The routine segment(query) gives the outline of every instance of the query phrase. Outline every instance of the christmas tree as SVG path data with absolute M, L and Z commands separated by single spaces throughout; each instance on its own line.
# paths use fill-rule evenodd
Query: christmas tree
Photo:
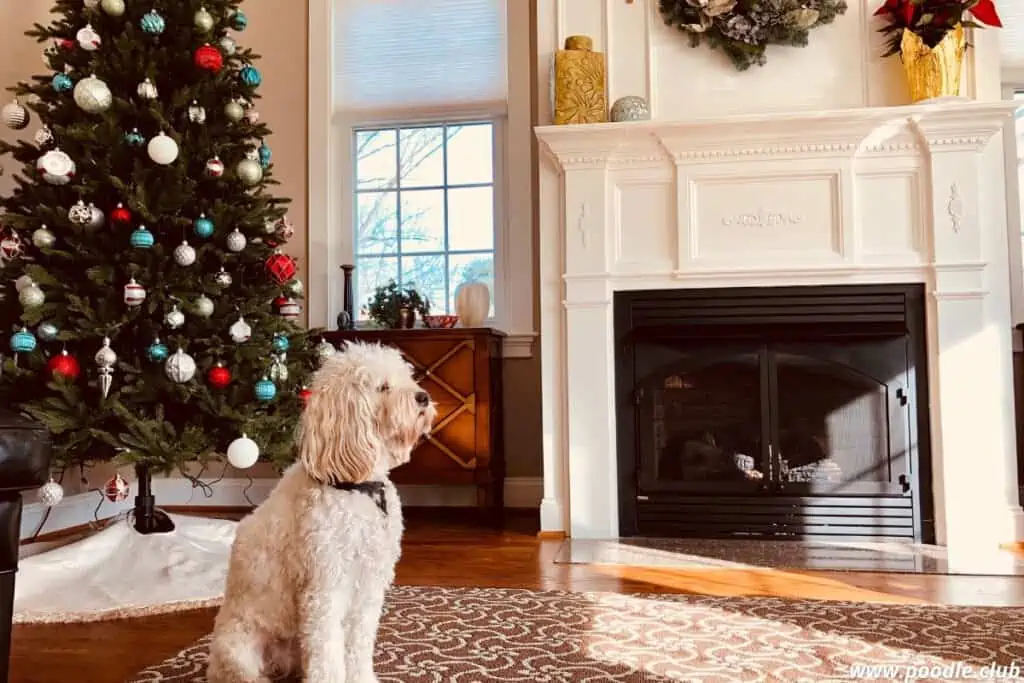
M 0 398 L 51 429 L 57 467 L 87 466 L 100 460 L 134 464 L 141 478 L 135 525 L 140 531 L 167 530 L 170 521 L 153 510 L 148 488 L 150 472 L 168 472 L 225 455 L 233 465 L 250 466 L 258 455 L 282 465 L 291 459 L 293 432 L 305 397 L 304 380 L 328 347 L 314 347 L 317 336 L 296 325 L 302 291 L 294 259 L 281 250 L 293 231 L 285 212 L 286 200 L 274 197 L 269 131 L 254 108 L 261 80 L 257 55 L 235 43 L 248 22 L 238 0 L 58 0 L 52 25 L 37 25 L 27 33 L 46 46 L 43 59 L 51 71 L 11 88 L 16 98 L 0 111 L 5 125 L 20 130 L 35 124 L 34 140 L 0 147 L 23 166 L 12 195 L 3 201 L 0 242 L 5 300 L 0 308 L 0 325 L 9 345 L 0 379 Z

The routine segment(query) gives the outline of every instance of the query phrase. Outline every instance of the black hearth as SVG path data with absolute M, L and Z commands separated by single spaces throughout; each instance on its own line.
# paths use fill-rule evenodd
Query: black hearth
M 934 540 L 929 464 L 927 383 L 923 287 L 919 285 L 862 285 L 850 286 L 634 291 L 615 294 L 616 373 L 620 524 L 623 536 L 756 537 Z

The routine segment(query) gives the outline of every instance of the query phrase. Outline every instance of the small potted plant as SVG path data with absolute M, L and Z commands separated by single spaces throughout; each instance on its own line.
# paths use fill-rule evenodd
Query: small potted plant
M 430 309 L 429 301 L 424 297 L 411 284 L 401 289 L 394 280 L 390 280 L 387 284 L 377 287 L 373 296 L 368 303 L 366 308 L 369 318 L 374 322 L 382 327 L 393 329 L 411 329 L 415 325 L 417 314 L 421 317 L 429 315 Z

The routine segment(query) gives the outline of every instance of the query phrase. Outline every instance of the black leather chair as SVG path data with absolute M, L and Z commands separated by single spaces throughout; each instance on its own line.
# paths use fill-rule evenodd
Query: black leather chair
M 51 456 L 51 440 L 48 431 L 39 425 L 17 414 L 0 409 L 0 683 L 8 683 L 15 580 L 18 563 L 22 509 L 22 492 L 37 488 L 48 481 Z

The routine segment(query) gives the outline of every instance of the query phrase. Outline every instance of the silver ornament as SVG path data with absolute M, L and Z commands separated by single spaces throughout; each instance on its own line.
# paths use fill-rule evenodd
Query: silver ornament
M 203 33 L 209 33 L 214 28 L 215 20 L 213 16 L 209 13 L 205 7 L 201 7 L 194 15 L 194 25 L 197 30 Z
M 86 227 L 92 230 L 96 230 L 104 226 L 105 220 L 105 216 L 103 212 L 93 204 L 91 202 L 88 206 L 90 217 Z
M 91 25 L 88 24 L 76 33 L 76 38 L 80 47 L 87 52 L 97 51 L 101 47 L 102 41 L 100 35 L 95 31 Z
M 245 185 L 250 187 L 258 184 L 263 179 L 263 170 L 258 160 L 246 158 L 238 163 L 235 169 L 236 177 Z
M 293 279 L 287 283 L 286 288 L 287 293 L 292 296 L 300 296 L 303 294 L 304 288 L 302 281 L 298 279 Z
M 201 124 L 205 123 L 207 117 L 205 109 L 194 100 L 188 108 L 188 113 L 189 119 L 192 123 Z
M 48 482 L 38 489 L 37 493 L 38 501 L 49 507 L 53 507 L 59 504 L 64 499 L 64 490 L 62 486 L 51 478 Z
M 240 317 L 229 329 L 229 334 L 232 340 L 237 343 L 243 343 L 249 340 L 252 334 L 252 330 L 249 324 L 245 321 L 244 317 Z
M 148 143 L 147 150 L 149 157 L 156 163 L 162 165 L 168 165 L 173 163 L 178 158 L 179 152 L 179 146 L 175 140 L 161 131 L 158 135 L 153 137 Z
M 42 289 L 34 283 L 22 289 L 19 293 L 19 301 L 25 310 L 37 308 L 45 303 L 45 295 Z
M 34 140 L 38 147 L 44 147 L 52 144 L 55 140 L 52 130 L 48 127 L 44 126 L 34 134 Z
M 214 280 L 217 285 L 225 288 L 231 286 L 233 281 L 231 275 L 225 271 L 225 270 L 222 266 L 220 270 L 214 277 Z
M 93 75 L 78 81 L 73 92 L 73 99 L 79 107 L 87 113 L 96 114 L 104 112 L 112 105 L 113 97 L 107 84 Z
M 27 108 L 22 105 L 16 98 L 14 101 L 5 105 L 0 112 L 0 116 L 7 127 L 16 130 L 21 130 L 27 127 L 30 121 L 31 117 Z
M 176 304 L 174 305 L 171 311 L 166 314 L 164 320 L 167 327 L 173 330 L 181 328 L 185 323 L 185 317 Z
M 25 274 L 15 280 L 15 286 L 16 292 L 20 293 L 24 289 L 34 284 L 34 281 L 29 275 Z
M 33 232 L 32 237 L 33 244 L 38 248 L 43 249 L 49 249 L 55 244 L 56 238 L 53 232 L 48 229 L 45 225 L 42 225 Z
M 71 207 L 68 212 L 68 220 L 73 224 L 79 226 L 85 226 L 89 224 L 92 219 L 92 213 L 88 206 L 80 199 L 76 204 Z
M 50 322 L 44 322 L 39 325 L 36 331 L 36 334 L 39 339 L 43 341 L 52 341 L 56 339 L 59 333 L 58 327 Z
M 268 235 L 272 235 L 276 233 L 277 227 L 275 221 L 270 219 L 266 219 L 264 225 L 264 232 Z
M 232 122 L 236 123 L 242 120 L 245 115 L 245 111 L 242 105 L 236 100 L 234 100 L 225 105 L 224 112 L 227 119 Z
M 125 5 L 124 0 L 101 0 L 101 7 L 106 14 L 113 17 L 119 17 L 123 15 L 125 11 Z
M 137 86 L 137 93 L 139 97 L 145 100 L 156 100 L 159 95 L 156 85 L 148 77 Z
M 322 339 L 316 349 L 316 352 L 321 361 L 325 361 L 331 357 L 336 353 L 336 348 L 325 339 Z
M 195 263 L 197 254 L 195 250 L 187 241 L 183 241 L 174 251 L 174 260 L 179 266 L 186 267 Z
M 282 353 L 274 356 L 268 375 L 271 380 L 277 383 L 283 383 L 287 381 L 289 376 L 289 372 L 286 363 L 286 354 Z
M 226 241 L 226 245 L 229 250 L 236 253 L 243 251 L 247 244 L 247 240 L 244 234 L 243 235 L 237 227 L 236 229 L 229 234 Z
M 169 356 L 165 364 L 165 374 L 173 381 L 177 383 L 185 383 L 189 381 L 194 377 L 196 370 L 196 363 L 192 357 L 179 348 L 175 353 Z
M 102 347 L 95 355 L 94 360 L 99 370 L 99 376 L 101 389 L 103 398 L 107 398 L 112 385 L 114 368 L 117 361 L 117 355 L 111 347 L 109 338 L 104 338 Z
M 225 55 L 230 56 L 234 55 L 236 50 L 237 44 L 235 40 L 229 36 L 224 36 L 219 42 L 221 48 Z
M 196 315 L 203 318 L 208 318 L 212 316 L 215 310 L 215 305 L 213 301 L 204 295 L 202 295 L 196 299 L 193 305 L 193 310 Z
M 58 148 L 46 152 L 36 161 L 36 169 L 47 183 L 59 186 L 68 184 L 74 176 L 77 170 L 76 164 L 70 156 Z

